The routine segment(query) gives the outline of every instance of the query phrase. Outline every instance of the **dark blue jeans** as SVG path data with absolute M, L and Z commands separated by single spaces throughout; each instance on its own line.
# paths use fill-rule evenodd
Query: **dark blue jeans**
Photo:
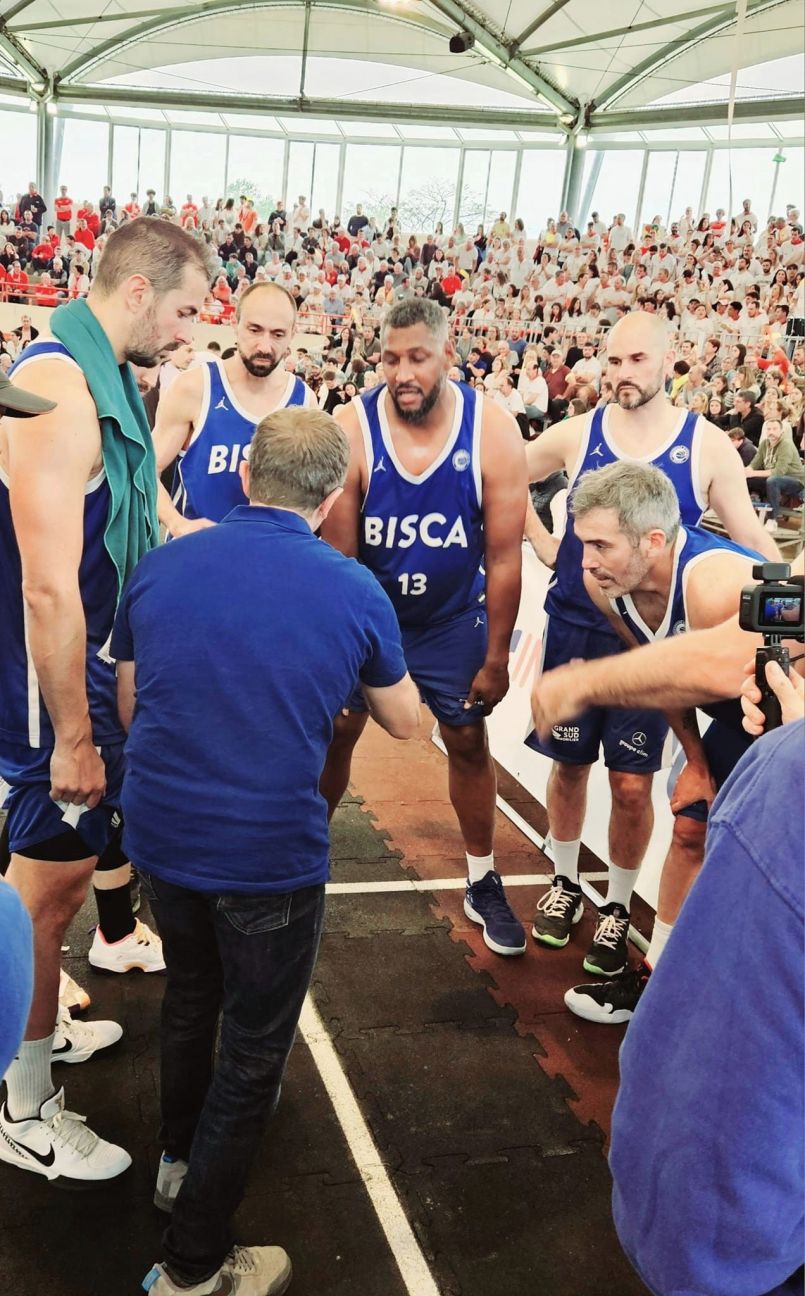
M 188 1170 L 164 1238 L 164 1259 L 173 1277 L 189 1284 L 202 1283 L 217 1271 L 233 1243 L 230 1220 L 241 1200 L 266 1125 L 277 1104 L 282 1078 L 317 955 L 324 911 L 324 885 L 288 893 L 250 896 L 200 893 L 140 873 L 162 939 L 167 975 L 161 1022 L 161 1093 L 163 1146 L 168 1155 L 188 1161 Z M 214 1058 L 219 1016 L 221 1024 L 219 1055 Z

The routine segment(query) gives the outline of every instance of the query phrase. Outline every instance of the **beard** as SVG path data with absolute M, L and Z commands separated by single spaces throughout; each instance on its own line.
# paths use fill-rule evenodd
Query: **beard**
M 442 375 L 430 391 L 422 394 L 422 401 L 418 407 L 400 406 L 395 393 L 390 392 L 397 416 L 404 422 L 414 424 L 423 422 L 436 405 L 444 389 L 446 376 Z
M 616 402 L 625 410 L 633 410 L 641 407 L 649 402 L 664 387 L 664 372 L 660 370 L 655 380 L 645 387 L 641 387 L 634 383 L 616 384 L 614 393 Z
M 178 342 L 160 344 L 159 330 L 153 306 L 138 323 L 124 350 L 124 358 L 131 363 L 146 368 L 154 368 L 161 363 L 182 344 Z
M 266 378 L 272 374 L 281 362 L 281 357 L 247 356 L 239 346 L 238 353 L 246 371 L 253 376 L 260 378 Z

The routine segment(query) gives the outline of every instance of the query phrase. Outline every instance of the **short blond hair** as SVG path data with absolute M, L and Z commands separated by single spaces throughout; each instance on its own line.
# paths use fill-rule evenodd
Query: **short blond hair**
M 324 411 L 289 406 L 267 416 L 258 424 L 249 451 L 250 499 L 253 503 L 283 507 L 306 514 L 312 513 L 331 492 L 344 484 L 349 458 L 348 440 L 338 423 Z

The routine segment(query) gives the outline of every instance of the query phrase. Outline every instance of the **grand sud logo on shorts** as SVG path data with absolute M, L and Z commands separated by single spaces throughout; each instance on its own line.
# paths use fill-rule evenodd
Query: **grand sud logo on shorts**
M 678 445 L 672 448 L 669 456 L 672 463 L 679 465 L 687 462 L 690 456 L 690 452 L 687 446 Z
M 457 472 L 463 472 L 469 467 L 471 460 L 470 453 L 465 449 L 459 449 L 452 455 L 452 465 Z

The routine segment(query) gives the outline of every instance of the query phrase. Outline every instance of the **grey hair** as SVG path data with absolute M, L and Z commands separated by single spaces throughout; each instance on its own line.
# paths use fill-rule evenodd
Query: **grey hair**
M 651 530 L 662 530 L 669 544 L 675 540 L 680 524 L 679 502 L 674 486 L 665 473 L 651 465 L 622 461 L 586 473 L 582 476 L 569 502 L 570 511 L 577 519 L 597 509 L 610 510 L 616 513 L 620 530 L 626 535 L 636 548 L 641 538 Z
M 448 320 L 444 311 L 432 298 L 405 298 L 391 307 L 384 317 L 381 328 L 381 345 L 390 330 L 410 328 L 423 323 L 439 346 L 444 346 L 448 340 Z
M 323 411 L 289 407 L 266 416 L 258 425 L 251 442 L 249 456 L 250 484 L 250 500 L 255 503 L 287 508 L 310 515 L 331 492 L 344 485 L 349 458 L 349 448 L 346 436 L 336 421 Z

